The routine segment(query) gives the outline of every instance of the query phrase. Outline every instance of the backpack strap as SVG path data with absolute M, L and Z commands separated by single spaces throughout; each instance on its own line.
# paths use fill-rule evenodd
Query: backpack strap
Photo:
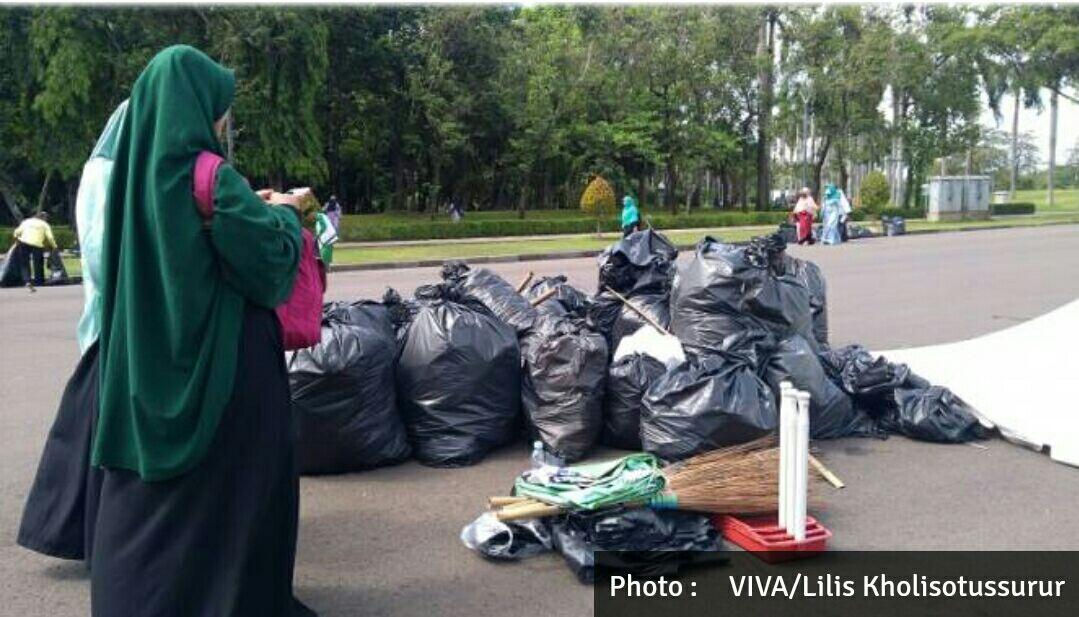
M 210 219 L 214 212 L 214 191 L 216 184 L 217 172 L 224 159 L 211 151 L 202 151 L 196 158 L 193 175 L 193 192 L 200 215 L 205 219 Z

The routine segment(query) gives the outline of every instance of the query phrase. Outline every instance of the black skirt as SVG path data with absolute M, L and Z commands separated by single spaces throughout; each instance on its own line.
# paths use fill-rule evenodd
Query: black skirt
M 98 348 L 96 342 L 83 355 L 63 393 L 55 421 L 49 433 L 32 487 L 28 496 L 17 537 L 17 543 L 25 548 L 63 559 L 87 559 L 90 551 L 103 472 L 90 466 L 89 454 L 98 408 Z
M 233 393 L 207 454 L 195 469 L 185 475 L 160 482 L 146 482 L 127 470 L 104 470 L 91 562 L 91 603 L 93 617 L 287 617 L 313 614 L 293 599 L 292 584 L 298 521 L 298 481 L 294 460 L 294 439 L 280 327 L 272 311 L 250 306 L 246 311 Z

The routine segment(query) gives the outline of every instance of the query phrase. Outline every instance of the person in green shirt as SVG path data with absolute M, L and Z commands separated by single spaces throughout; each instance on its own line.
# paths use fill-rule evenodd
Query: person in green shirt
M 297 272 L 302 243 L 298 196 L 270 192 L 265 203 L 229 163 L 217 171 L 213 215 L 205 221 L 199 214 L 192 191 L 193 166 L 200 151 L 223 152 L 219 141 L 236 89 L 234 74 L 191 46 L 178 45 L 159 51 L 136 80 L 119 133 L 106 200 L 101 256 L 101 323 L 95 361 L 97 415 L 89 451 L 92 465 L 103 469 L 90 554 L 91 614 L 95 617 L 209 615 L 288 617 L 313 614 L 291 595 L 299 500 L 289 393 L 280 325 L 272 309 L 287 299 Z
M 337 231 L 332 221 L 328 215 L 322 211 L 317 211 L 314 215 L 315 239 L 319 254 L 319 258 L 327 269 L 332 264 L 333 256 L 333 246 L 338 242 L 338 236 Z
M 640 216 L 635 199 L 630 195 L 626 195 L 623 200 L 623 205 L 621 213 L 621 223 L 624 237 L 640 230 Z

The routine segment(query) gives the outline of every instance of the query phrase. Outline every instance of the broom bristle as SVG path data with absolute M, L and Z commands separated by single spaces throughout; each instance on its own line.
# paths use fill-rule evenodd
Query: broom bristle
M 666 489 L 676 496 L 679 509 L 721 514 L 762 514 L 776 511 L 778 499 L 779 453 L 773 436 L 697 455 L 663 472 L 667 480 Z M 814 484 L 812 476 L 809 484 Z

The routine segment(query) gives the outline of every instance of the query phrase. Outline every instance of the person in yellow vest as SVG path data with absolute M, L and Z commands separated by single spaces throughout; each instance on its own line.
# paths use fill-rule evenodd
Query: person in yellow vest
M 31 292 L 36 291 L 35 286 L 43 285 L 45 281 L 44 264 L 44 251 L 56 249 L 57 245 L 50 226 L 47 221 L 47 213 L 41 212 L 23 220 L 13 233 L 16 243 L 16 247 L 12 255 L 13 261 L 17 264 Z M 34 270 L 31 275 L 31 262 Z

